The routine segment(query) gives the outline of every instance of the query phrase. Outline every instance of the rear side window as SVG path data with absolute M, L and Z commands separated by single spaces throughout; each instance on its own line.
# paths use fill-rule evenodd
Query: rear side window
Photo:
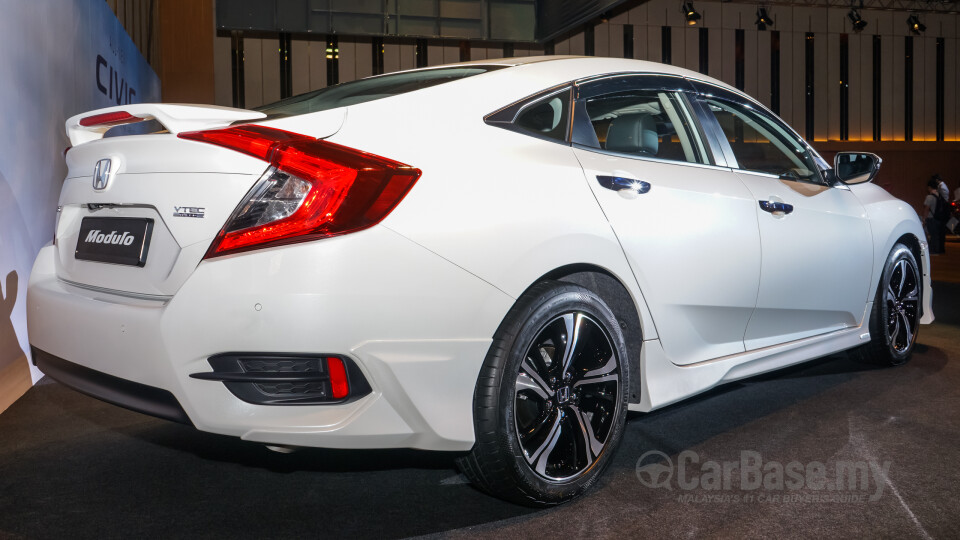
M 677 93 L 663 90 L 642 90 L 638 89 L 593 97 L 585 99 L 585 109 L 596 136 L 592 145 L 607 151 L 674 161 L 697 163 L 706 162 L 704 149 L 697 135 L 691 118 Z
M 254 109 L 268 115 L 268 118 L 277 118 L 317 112 L 376 100 L 427 88 L 507 67 L 491 65 L 432 69 L 408 72 L 395 73 L 362 79 L 325 88 L 296 96 Z
M 520 111 L 515 122 L 516 126 L 525 131 L 541 136 L 565 142 L 567 133 L 570 92 L 565 90 L 555 95 L 550 96 L 532 104 Z

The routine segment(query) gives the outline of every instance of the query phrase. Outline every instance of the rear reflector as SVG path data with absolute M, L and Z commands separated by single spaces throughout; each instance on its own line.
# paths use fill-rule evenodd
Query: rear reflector
M 369 383 L 356 363 L 347 357 L 341 356 L 258 353 L 227 353 L 211 356 L 208 360 L 213 370 L 189 374 L 192 379 L 222 382 L 230 392 L 243 401 L 259 405 L 314 405 L 342 403 L 368 395 L 372 390 Z
M 145 118 L 134 116 L 124 111 L 115 111 L 117 112 L 104 113 L 83 118 L 78 122 L 82 127 L 105 126 L 115 126 L 125 124 L 140 122 L 145 120 Z
M 345 397 L 349 394 L 349 386 L 345 367 L 343 362 L 340 358 L 334 357 L 327 357 L 327 364 L 331 385 L 331 396 L 336 399 L 341 399 Z
M 210 247 L 205 258 L 255 249 L 340 235 L 361 230 L 379 223 L 398 205 L 420 176 L 421 170 L 385 158 L 311 137 L 256 125 L 244 125 L 225 129 L 179 133 L 179 137 L 221 146 L 256 157 L 271 165 L 234 212 Z

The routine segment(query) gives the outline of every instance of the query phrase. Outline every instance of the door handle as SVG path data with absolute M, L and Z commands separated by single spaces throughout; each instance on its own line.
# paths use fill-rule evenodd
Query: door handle
M 650 191 L 651 187 L 650 183 L 644 181 L 616 176 L 612 176 L 598 175 L 596 178 L 602 187 L 618 192 L 626 190 L 632 191 L 638 194 L 644 194 Z
M 794 209 L 793 205 L 787 203 L 771 201 L 761 200 L 759 203 L 761 209 L 770 213 L 777 213 L 788 214 L 792 213 Z

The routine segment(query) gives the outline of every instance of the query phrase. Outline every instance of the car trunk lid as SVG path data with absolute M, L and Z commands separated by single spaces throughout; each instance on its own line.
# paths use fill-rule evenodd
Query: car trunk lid
M 56 263 L 58 278 L 72 285 L 134 296 L 162 299 L 173 295 L 195 269 L 226 221 L 269 165 L 265 161 L 234 150 L 179 137 L 178 133 L 200 129 L 208 129 L 261 119 L 260 125 L 290 124 L 283 121 L 263 121 L 263 113 L 218 107 L 146 104 L 116 107 L 79 115 L 67 121 L 67 132 L 75 146 L 67 152 L 68 173 L 61 194 L 56 233 Z M 102 138 L 108 129 L 118 124 L 119 112 L 138 119 L 158 120 L 165 132 Z M 337 133 L 346 115 L 345 108 L 308 115 L 309 136 L 321 138 Z M 139 248 L 143 261 L 131 258 Z M 101 123 L 104 118 L 113 123 L 108 127 Z M 83 119 L 100 116 L 94 120 L 83 123 Z

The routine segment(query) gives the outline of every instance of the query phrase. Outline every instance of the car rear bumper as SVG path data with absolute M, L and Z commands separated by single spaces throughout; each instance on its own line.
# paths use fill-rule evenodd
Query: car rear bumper
M 122 379 L 81 366 L 49 354 L 32 346 L 31 353 L 34 365 L 38 366 L 45 375 L 84 394 L 128 409 L 175 422 L 192 425 L 189 418 L 174 396 L 168 391 Z
M 477 378 L 492 335 L 514 300 L 492 286 L 386 228 L 378 227 L 353 235 L 210 260 L 200 264 L 181 289 L 171 298 L 146 299 L 79 287 L 56 278 L 53 247 L 43 248 L 35 264 L 28 289 L 28 327 L 36 363 L 54 378 L 90 395 L 136 410 L 173 420 L 180 416 L 172 407 L 179 406 L 187 421 L 199 429 L 266 443 L 339 448 L 409 447 L 438 450 L 468 450 L 473 444 L 472 397 Z M 219 353 L 240 352 L 343 355 L 356 363 L 372 390 L 364 396 L 343 403 L 319 405 L 257 405 L 240 400 L 219 381 L 195 379 L 189 375 L 212 371 L 208 358 Z M 158 392 L 169 393 L 173 400 L 158 399 Z

